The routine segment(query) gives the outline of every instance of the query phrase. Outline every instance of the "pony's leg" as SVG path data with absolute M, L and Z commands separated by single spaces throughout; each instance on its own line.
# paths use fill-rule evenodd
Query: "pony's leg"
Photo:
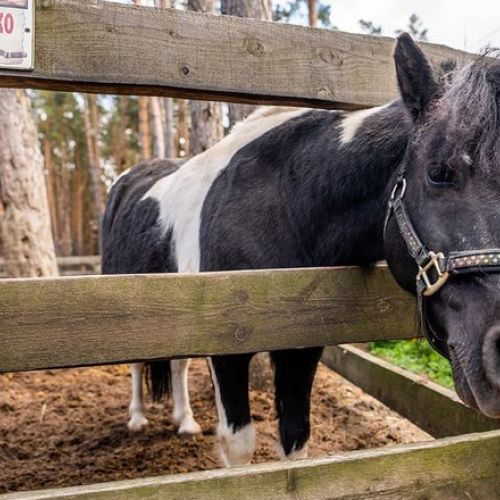
M 201 426 L 195 421 L 191 407 L 190 402 L 188 386 L 188 370 L 191 359 L 171 360 L 171 377 L 173 408 L 173 420 L 178 429 L 178 434 L 196 434 L 201 432 Z
M 249 401 L 249 365 L 252 355 L 246 354 L 244 355 L 218 356 L 209 360 L 215 393 L 219 421 L 218 430 L 220 445 L 221 461 L 227 466 L 245 465 L 251 462 L 255 449 L 255 430 L 251 421 Z
M 143 379 L 143 372 L 145 365 L 144 363 L 136 363 L 129 366 L 131 377 L 131 385 L 132 395 L 129 407 L 129 415 L 128 428 L 132 431 L 139 431 L 149 423 L 144 415 L 145 405 L 144 407 L 143 386 L 142 387 Z
M 313 381 L 317 366 L 322 353 L 322 348 L 311 348 L 307 349 L 278 351 L 271 354 L 275 365 L 276 409 L 279 420 L 279 429 L 283 458 L 294 459 L 305 458 L 307 454 L 307 444 L 310 434 L 310 398 Z

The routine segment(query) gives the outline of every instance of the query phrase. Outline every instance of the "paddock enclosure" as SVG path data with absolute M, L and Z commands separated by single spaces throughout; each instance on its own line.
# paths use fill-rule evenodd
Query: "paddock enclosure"
M 0 498 L 156 498 L 253 499 L 406 498 L 496 499 L 500 490 L 500 425 L 466 408 L 454 394 L 397 369 L 356 348 L 340 344 L 415 337 L 415 300 L 398 288 L 384 265 L 367 269 L 349 268 L 300 269 L 165 275 L 68 277 L 55 279 L 4 280 L 0 282 L 0 373 L 124 363 L 139 360 L 238 353 L 327 345 L 324 363 L 439 439 L 429 442 L 338 454 L 325 458 L 276 463 L 9 495 Z M 0 86 L 86 92 L 155 95 L 240 102 L 345 109 L 358 109 L 382 104 L 397 97 L 391 39 L 172 10 L 125 6 L 94 0 L 36 0 L 35 61 L 34 71 L 0 70 Z M 450 58 L 466 60 L 472 56 L 438 45 L 422 44 L 425 52 L 435 64 Z

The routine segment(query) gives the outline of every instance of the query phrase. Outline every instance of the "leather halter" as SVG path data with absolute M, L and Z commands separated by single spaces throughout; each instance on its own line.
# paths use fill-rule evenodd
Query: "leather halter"
M 500 248 L 463 251 L 451 251 L 446 255 L 442 252 L 428 250 L 420 238 L 410 218 L 403 201 L 407 186 L 404 172 L 402 168 L 399 173 L 388 203 L 388 209 L 384 229 L 384 238 L 390 216 L 394 215 L 400 233 L 405 242 L 410 255 L 416 263 L 419 269 L 416 278 L 416 290 L 423 331 L 426 337 L 431 345 L 441 354 L 449 358 L 446 339 L 440 338 L 431 325 L 425 321 L 423 310 L 425 306 L 424 297 L 430 297 L 442 288 L 451 276 L 461 274 L 483 274 L 500 272 Z

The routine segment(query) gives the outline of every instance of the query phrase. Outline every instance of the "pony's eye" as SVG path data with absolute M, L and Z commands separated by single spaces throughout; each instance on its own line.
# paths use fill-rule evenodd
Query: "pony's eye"
M 451 187 L 455 185 L 455 174 L 448 166 L 441 164 L 437 165 L 433 165 L 429 168 L 428 173 L 428 177 L 430 182 L 433 186 L 442 187 Z

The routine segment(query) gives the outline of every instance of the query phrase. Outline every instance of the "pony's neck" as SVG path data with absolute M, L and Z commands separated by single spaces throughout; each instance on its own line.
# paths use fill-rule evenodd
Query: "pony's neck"
M 411 125 L 405 111 L 399 102 L 364 116 L 365 117 L 349 140 L 342 140 L 346 124 L 341 122 L 336 131 L 335 146 L 327 165 L 317 170 L 310 180 L 309 185 L 313 195 L 308 197 L 311 204 L 304 213 L 309 215 L 303 219 L 303 233 L 309 242 L 312 265 L 359 265 L 368 264 L 384 258 L 383 231 L 387 202 L 395 175 L 404 155 Z

